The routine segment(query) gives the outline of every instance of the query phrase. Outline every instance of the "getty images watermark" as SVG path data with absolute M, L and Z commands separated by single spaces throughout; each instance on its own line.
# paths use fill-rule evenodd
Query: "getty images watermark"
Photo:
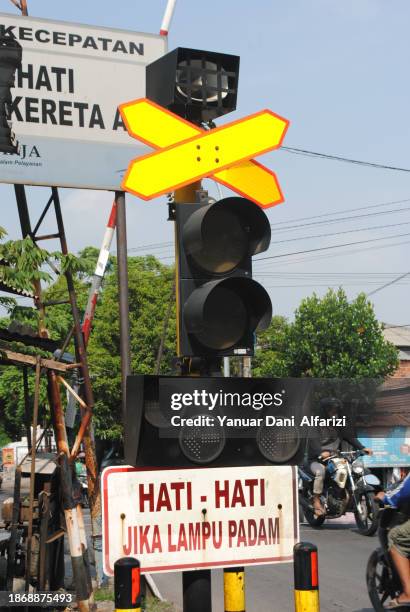
M 222 390 L 211 392 L 204 390 L 196 390 L 191 393 L 172 393 L 170 398 L 171 410 L 176 411 L 184 410 L 184 416 L 176 415 L 171 416 L 171 425 L 175 427 L 192 426 L 202 426 L 211 427 L 216 425 L 230 427 L 258 427 L 262 425 L 268 426 L 287 427 L 301 426 L 314 427 L 323 426 L 346 427 L 346 416 L 325 418 L 318 415 L 301 415 L 296 423 L 295 415 L 288 416 L 267 414 L 262 417 L 230 417 L 226 415 L 211 415 L 201 414 L 194 416 L 187 416 L 184 409 L 195 408 L 201 408 L 211 412 L 223 408 L 251 408 L 256 411 L 274 407 L 279 408 L 284 407 L 284 401 L 285 391 L 273 393 L 265 392 L 256 392 L 252 393 L 246 392 L 226 392 Z

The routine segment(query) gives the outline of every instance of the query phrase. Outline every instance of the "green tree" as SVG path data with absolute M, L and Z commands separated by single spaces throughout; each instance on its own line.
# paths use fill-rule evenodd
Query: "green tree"
M 19 240 L 8 240 L 0 244 L 0 280 L 9 286 L 19 290 L 32 291 L 34 281 L 39 281 L 52 282 L 52 275 L 44 269 L 44 265 L 52 260 L 59 263 L 61 272 L 68 270 L 75 272 L 81 269 L 82 265 L 81 260 L 71 254 L 63 255 L 59 252 L 49 252 L 38 247 L 29 236 Z M 6 307 L 10 305 L 10 299 L 2 296 L 0 299 L 0 305 L 5 305 Z M 3 240 L 7 232 L 0 226 L 0 240 Z M 11 304 L 16 303 L 12 300 Z
M 287 339 L 289 334 L 290 326 L 285 317 L 277 315 L 273 317 L 268 329 L 258 334 L 257 338 L 255 354 L 252 364 L 253 375 L 261 377 L 284 377 L 289 375 L 289 364 L 287 352 Z
M 89 248 L 80 259 L 72 255 L 63 256 L 61 253 L 51 252 L 38 248 L 29 237 L 21 240 L 7 241 L 0 244 L 0 278 L 5 285 L 27 291 L 32 291 L 34 281 L 43 281 L 45 288 L 43 292 L 43 300 L 58 299 L 67 299 L 65 276 L 61 275 L 56 279 L 45 269 L 45 264 L 51 260 L 58 263 L 62 272 L 68 269 L 74 274 L 76 287 L 79 291 L 80 300 L 85 304 L 87 289 L 86 285 L 87 273 L 91 266 L 91 259 L 96 257 L 96 253 Z M 0 367 L 0 433 L 2 438 L 18 439 L 24 431 L 25 412 L 24 407 L 23 374 L 21 368 L 8 365 Z M 28 324 L 37 330 L 39 322 L 37 309 L 29 306 L 21 306 L 12 298 L 0 296 L 0 305 L 6 308 L 8 315 L 0 320 L 0 325 L 7 327 L 11 320 Z M 72 323 L 69 305 L 65 304 L 47 310 L 46 325 L 53 339 L 64 339 Z M 40 423 L 46 417 L 48 410 L 46 383 L 44 376 L 41 382 L 39 415 Z M 16 342 L 11 345 L 12 349 L 25 354 L 37 354 L 38 350 Z M 34 371 L 29 367 L 27 371 L 28 377 L 29 395 L 32 401 L 34 393 Z M 6 232 L 0 227 L 0 239 L 4 238 Z M 7 346 L 0 342 L 0 354 L 2 345 Z
M 290 375 L 295 377 L 306 376 L 322 378 L 369 379 L 381 379 L 394 372 L 398 365 L 398 353 L 394 345 L 385 340 L 382 331 L 382 325 L 377 321 L 372 304 L 362 292 L 354 301 L 349 302 L 344 291 L 341 287 L 338 291 L 330 290 L 321 298 L 315 294 L 303 300 L 295 314 L 295 321 L 290 327 L 286 339 L 286 351 Z
M 130 336 L 132 371 L 137 374 L 154 374 L 157 354 L 164 327 L 164 320 L 167 315 L 170 299 L 173 304 L 164 345 L 161 373 L 170 372 L 173 358 L 175 354 L 175 313 L 173 291 L 174 273 L 171 267 L 163 265 L 153 256 L 129 258 L 128 263 L 130 318 Z M 103 438 L 119 438 L 122 434 L 121 410 L 120 356 L 118 302 L 117 273 L 115 258 L 112 271 L 106 278 L 101 300 L 98 305 L 92 333 L 90 338 L 88 354 L 95 401 L 95 415 L 94 422 L 97 435 Z
M 175 312 L 173 292 L 174 272 L 172 267 L 162 265 L 154 256 L 129 258 L 128 262 L 130 317 L 130 336 L 133 373 L 154 374 L 157 354 L 164 327 L 164 321 L 168 314 L 170 301 L 172 306 L 168 324 L 161 364 L 161 373 L 170 372 L 175 351 Z M 122 436 L 121 411 L 120 357 L 117 276 L 116 260 L 114 256 L 110 261 L 98 304 L 88 349 L 88 357 L 95 400 L 94 423 L 97 437 L 116 439 Z M 11 437 L 19 436 L 23 428 L 24 418 L 24 405 L 21 370 L 13 367 L 0 369 L 0 411 L 4 416 L 4 428 Z M 97 248 L 88 247 L 79 254 L 80 268 L 73 277 L 81 316 L 86 306 L 90 281 L 98 254 Z M 59 304 L 46 309 L 46 326 L 52 339 L 63 341 L 72 325 L 70 306 L 66 304 Z M 43 295 L 45 301 L 60 301 L 67 298 L 65 278 L 60 276 L 45 289 Z M 15 306 L 10 312 L 10 318 L 37 326 L 37 312 L 34 308 Z M 47 401 L 44 387 L 42 394 L 43 415 L 46 410 Z M 30 389 L 34 382 L 33 373 L 29 372 Z M 74 350 L 72 342 L 67 350 Z

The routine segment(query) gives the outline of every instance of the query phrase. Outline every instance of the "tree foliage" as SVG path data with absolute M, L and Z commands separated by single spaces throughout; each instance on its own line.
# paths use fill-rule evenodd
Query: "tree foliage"
M 342 288 L 336 291 L 330 290 L 321 298 L 315 294 L 303 300 L 295 313 L 294 323 L 287 323 L 282 319 L 274 318 L 270 327 L 264 334 L 259 336 L 260 349 L 256 356 L 257 372 L 266 375 L 286 375 L 296 377 L 338 378 L 343 379 L 381 379 L 394 372 L 398 365 L 397 349 L 384 339 L 381 324 L 377 321 L 372 304 L 362 293 L 356 299 L 350 302 Z
M 397 352 L 394 346 L 384 340 L 381 325 L 376 319 L 372 305 L 362 293 L 350 303 L 343 290 L 330 290 L 322 299 L 315 294 L 303 300 L 296 311 L 294 323 L 280 316 L 274 316 L 269 329 L 258 335 L 256 352 L 253 364 L 253 376 L 347 378 L 382 378 L 394 371 L 397 366 Z M 170 373 L 175 352 L 175 311 L 173 290 L 174 272 L 172 267 L 163 265 L 153 256 L 129 258 L 130 343 L 133 374 L 154 374 L 158 351 L 168 315 L 161 368 L 161 373 Z M 117 270 L 116 258 L 111 256 L 98 305 L 88 349 L 88 357 L 95 401 L 94 420 L 96 435 L 106 439 L 116 439 L 122 436 L 120 358 Z M 24 418 L 24 401 L 21 369 L 3 366 L 0 370 L 0 427 L 13 439 L 22 434 Z M 69 257 L 66 262 L 74 273 L 74 280 L 81 317 L 86 307 L 90 283 L 99 250 L 89 246 L 75 258 Z M 52 255 L 42 252 L 30 253 L 30 244 L 20 240 L 20 244 L 7 247 L 7 257 L 16 273 L 21 269 L 24 278 L 33 281 L 33 269 L 42 265 Z M 70 305 L 66 303 L 48 307 L 45 323 L 51 337 L 63 342 L 72 324 Z M 61 301 L 68 298 L 64 275 L 46 277 L 47 286 L 43 294 L 44 300 Z M 14 304 L 10 309 L 9 318 L 37 326 L 39 313 L 33 308 Z M 47 409 L 45 380 L 41 389 L 41 414 L 45 416 Z M 31 397 L 34 390 L 34 373 L 29 371 L 29 384 Z M 67 350 L 74 351 L 72 341 Z M 0 251 L 0 257 L 5 257 L 5 251 Z
M 128 258 L 130 318 L 130 338 L 133 373 L 154 374 L 157 354 L 164 328 L 164 321 L 168 314 L 170 301 L 172 306 L 167 327 L 160 372 L 170 372 L 175 351 L 175 312 L 173 290 L 173 268 L 162 264 L 152 256 Z M 117 275 L 116 258 L 111 257 L 97 307 L 88 349 L 88 358 L 95 402 L 94 421 L 96 435 L 102 438 L 116 439 L 122 435 L 119 325 Z M 0 369 L 0 402 L 6 431 L 12 437 L 18 437 L 22 432 L 24 420 L 24 401 L 21 369 L 12 367 Z M 94 271 L 98 250 L 88 246 L 78 256 L 82 267 L 74 276 L 77 299 L 81 317 L 86 307 L 91 276 Z M 63 342 L 72 324 L 70 304 L 59 304 L 46 309 L 46 326 L 52 338 Z M 45 289 L 43 296 L 45 301 L 61 301 L 67 299 L 66 282 L 64 276 L 59 276 Z M 38 315 L 34 308 L 16 305 L 10 312 L 10 318 L 27 323 L 36 328 Z M 44 380 L 41 396 L 42 414 L 46 414 L 47 406 L 46 388 Z M 32 395 L 34 380 L 33 372 L 29 371 L 30 390 Z M 74 352 L 72 341 L 67 350 Z
M 165 339 L 163 357 L 161 364 L 161 372 L 165 373 L 171 370 L 172 359 L 175 353 L 175 313 L 173 293 L 173 269 L 160 263 L 153 256 L 129 258 L 129 270 L 130 336 L 132 371 L 137 374 L 154 374 L 157 354 L 164 327 L 164 320 L 167 315 L 170 300 L 172 300 L 171 314 Z M 98 307 L 89 345 L 89 361 L 96 404 L 95 409 L 95 424 L 97 434 L 105 438 L 118 438 L 122 430 L 121 421 L 121 385 L 117 274 L 116 264 L 114 260 L 112 273 L 108 275 L 105 283 L 102 300 Z
M 74 274 L 80 306 L 85 303 L 87 291 L 87 272 L 90 268 L 90 259 L 96 258 L 95 250 L 90 249 L 79 257 L 71 255 L 63 256 L 59 253 L 53 253 L 38 248 L 29 237 L 23 240 L 11 241 L 0 244 L 0 278 L 14 287 L 28 291 L 32 290 L 34 281 L 41 280 L 46 283 L 43 293 L 43 300 L 67 300 L 66 280 L 63 274 L 56 277 L 41 268 L 50 261 L 59 263 L 61 273 L 68 269 Z M 14 366 L 1 366 L 0 371 L 0 431 L 9 438 L 16 439 L 25 433 L 23 374 L 22 369 Z M 52 338 L 63 341 L 72 324 L 69 304 L 64 304 L 47 309 L 46 326 Z M 19 305 L 16 300 L 1 296 L 0 304 L 7 309 L 9 316 L 2 319 L 0 324 L 6 327 L 11 320 L 28 324 L 36 330 L 39 324 L 38 310 L 30 306 Z M 41 422 L 46 418 L 48 411 L 46 381 L 44 376 L 41 381 L 40 393 L 39 416 Z M 28 379 L 30 410 L 34 393 L 34 371 L 28 367 Z M 36 354 L 39 350 L 16 343 L 12 343 L 11 348 L 21 353 Z M 0 239 L 6 233 L 0 227 Z
M 254 376 L 265 377 L 283 377 L 288 375 L 289 369 L 287 350 L 287 344 L 290 326 L 285 317 L 276 315 L 272 319 L 271 323 L 268 329 L 258 334 L 257 340 L 257 344 L 252 370 Z
M 52 252 L 39 248 L 29 235 L 21 240 L 10 240 L 0 244 L 0 278 L 13 287 L 20 290 L 31 291 L 33 288 L 33 282 L 38 281 L 52 282 L 53 278 L 52 274 L 44 268 L 45 264 L 51 261 L 58 263 L 62 274 L 67 270 L 74 272 L 82 269 L 82 261 L 72 254 L 63 255 L 59 252 Z M 6 231 L 0 227 L 0 240 L 5 237 Z M 1 298 L 4 305 L 4 298 Z

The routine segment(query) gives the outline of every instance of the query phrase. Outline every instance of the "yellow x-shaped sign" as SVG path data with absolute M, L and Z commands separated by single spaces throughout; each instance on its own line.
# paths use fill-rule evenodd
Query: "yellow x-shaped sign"
M 212 130 L 205 130 L 188 122 L 169 111 L 144 98 L 120 105 L 120 112 L 130 135 L 159 150 L 132 160 L 122 183 L 122 188 L 146 200 L 154 198 L 205 177 L 211 178 L 252 200 L 265 209 L 283 201 L 283 197 L 275 173 L 251 158 L 280 147 L 289 124 L 287 120 L 267 109 Z

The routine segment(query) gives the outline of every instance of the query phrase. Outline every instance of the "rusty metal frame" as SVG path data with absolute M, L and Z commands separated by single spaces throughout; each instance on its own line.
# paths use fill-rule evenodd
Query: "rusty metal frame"
M 72 274 L 67 270 L 65 274 L 73 320 L 73 332 L 76 355 L 76 364 L 79 368 L 83 383 L 82 390 L 85 400 L 83 407 L 82 421 L 70 455 L 73 460 L 78 452 L 91 418 L 94 401 L 92 392 L 84 341 Z M 52 236 L 59 239 L 62 254 L 67 256 L 68 250 L 58 190 L 55 186 L 51 188 L 51 194 L 33 230 L 31 224 L 25 189 L 24 185 L 15 185 L 15 192 L 19 217 L 23 237 L 29 236 L 36 245 L 45 238 L 37 234 L 52 204 L 54 209 L 58 232 Z M 40 316 L 40 334 L 45 336 L 47 332 L 45 326 L 45 304 L 41 299 L 41 284 L 37 281 L 36 292 L 38 298 L 36 306 L 38 307 Z M 64 345 L 68 345 L 69 340 L 64 343 Z M 55 272 L 60 272 L 54 267 Z
M 56 368 L 47 367 L 48 393 L 60 464 L 62 482 L 71 483 L 71 466 L 80 448 L 82 442 L 84 445 L 90 494 L 90 504 L 94 541 L 101 537 L 99 516 L 101 512 L 100 494 L 98 483 L 98 472 L 93 441 L 89 431 L 94 401 L 92 392 L 85 346 L 80 320 L 73 277 L 69 270 L 64 271 L 73 321 L 73 325 L 63 345 L 62 356 L 72 337 L 74 341 L 76 362 L 69 367 L 55 360 Z M 25 186 L 16 184 L 14 188 L 23 239 L 28 235 L 36 246 L 42 240 L 58 237 L 62 255 L 68 255 L 68 250 L 58 190 L 55 186 L 51 188 L 51 194 L 33 230 L 28 207 Z M 77 368 L 81 379 L 81 397 L 76 393 L 82 410 L 80 427 L 71 450 L 68 443 L 63 408 L 60 395 L 60 386 L 61 382 L 74 394 L 73 388 L 55 373 L 61 368 L 65 371 Z M 79 610 L 89 610 L 88 598 L 91 594 L 91 588 L 87 590 L 83 588 L 85 584 L 91 585 L 89 573 L 89 566 L 84 564 L 80 571 L 76 560 L 76 573 L 79 583 L 78 600 Z M 45 321 L 45 304 L 42 299 L 41 282 L 35 281 L 34 286 L 36 296 L 35 303 L 39 313 L 39 333 L 43 338 L 48 336 Z M 57 226 L 57 232 L 41 236 L 38 233 L 47 214 L 53 207 Z M 76 511 L 71 489 L 65 492 L 66 505 L 65 514 L 72 514 Z M 52 263 L 48 262 L 56 273 L 61 274 Z M 76 534 L 71 529 L 69 537 L 76 538 Z M 30 499 L 32 511 L 33 496 L 31 494 Z M 31 547 L 28 541 L 28 553 Z M 32 478 L 32 488 L 35 480 Z M 65 456 L 66 460 L 61 461 Z

